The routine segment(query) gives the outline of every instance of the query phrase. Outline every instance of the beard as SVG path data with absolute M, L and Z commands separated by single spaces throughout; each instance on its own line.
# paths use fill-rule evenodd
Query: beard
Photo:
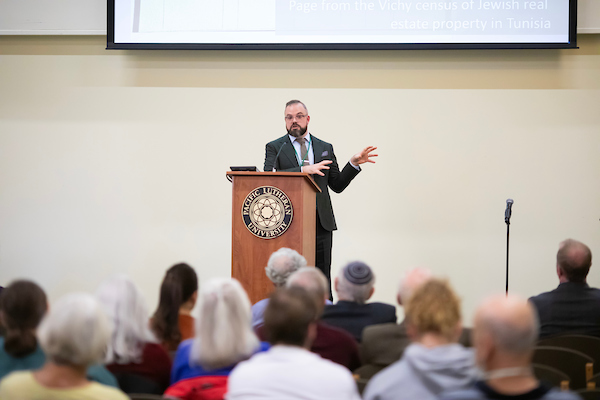
M 299 126 L 294 126 L 296 127 L 291 127 L 291 128 L 287 130 L 288 134 L 292 136 L 297 138 L 301 137 L 305 134 L 307 130 L 307 126 L 303 128 Z

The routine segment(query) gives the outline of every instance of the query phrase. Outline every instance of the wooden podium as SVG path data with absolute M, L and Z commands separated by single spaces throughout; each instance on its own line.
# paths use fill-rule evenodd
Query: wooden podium
M 292 172 L 240 172 L 232 171 L 227 173 L 227 178 L 233 182 L 232 211 L 232 277 L 240 281 L 253 304 L 269 295 L 273 290 L 273 285 L 264 272 L 267 262 L 272 253 L 282 247 L 288 247 L 297 251 L 305 257 L 309 266 L 315 266 L 316 202 L 316 194 L 320 189 L 309 174 Z

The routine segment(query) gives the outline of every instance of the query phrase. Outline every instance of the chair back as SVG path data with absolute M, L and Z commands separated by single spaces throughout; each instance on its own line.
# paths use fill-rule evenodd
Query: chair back
M 549 346 L 566 348 L 579 351 L 591 357 L 596 365 L 600 365 L 600 338 L 591 336 L 570 334 L 572 335 L 563 335 L 545 339 L 543 339 L 538 342 L 538 346 Z
M 532 364 L 533 373 L 537 379 L 546 383 L 554 387 L 562 388 L 566 386 L 568 388 L 570 384 L 570 377 L 565 373 L 555 368 L 546 365 L 538 364 Z
M 574 393 L 576 393 L 584 400 L 600 400 L 600 389 L 580 389 L 582 390 L 578 390 Z
M 147 394 L 141 393 L 130 393 L 128 395 L 131 400 L 164 400 L 165 398 L 160 395 Z
M 579 351 L 557 347 L 547 346 L 537 346 L 534 351 L 533 360 L 533 364 L 539 364 L 548 366 L 563 372 L 570 378 L 570 387 L 573 389 L 581 389 L 586 388 L 586 380 L 587 382 L 586 371 L 589 375 L 589 368 L 593 363 L 593 359 Z
M 118 383 L 121 390 L 126 393 L 162 395 L 164 388 L 156 382 L 146 377 L 137 374 L 129 373 L 115 373 L 114 375 Z

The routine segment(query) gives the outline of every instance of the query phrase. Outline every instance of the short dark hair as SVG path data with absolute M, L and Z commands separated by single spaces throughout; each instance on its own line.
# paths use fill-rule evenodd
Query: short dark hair
M 592 263 L 592 255 L 588 246 L 578 241 L 572 239 L 568 239 L 560 243 L 560 247 L 557 253 L 557 265 L 564 273 L 569 282 L 585 282 L 587 276 Z
M 298 287 L 291 287 L 278 289 L 271 295 L 264 317 L 264 331 L 266 339 L 273 345 L 278 344 L 285 344 L 297 346 L 303 346 L 306 341 L 309 325 L 317 320 L 317 312 L 316 305 L 310 295 L 305 289 Z
M 286 103 L 286 107 L 285 107 L 287 110 L 287 106 L 288 107 L 295 104 L 301 104 L 305 109 L 308 114 L 308 110 L 306 106 L 302 101 L 298 100 L 291 100 Z

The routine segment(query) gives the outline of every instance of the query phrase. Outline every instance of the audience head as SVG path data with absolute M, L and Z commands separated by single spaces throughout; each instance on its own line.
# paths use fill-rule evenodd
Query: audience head
M 93 296 L 81 293 L 65 295 L 55 303 L 41 323 L 37 333 L 42 348 L 48 359 L 55 364 L 77 368 L 86 368 L 93 364 L 102 363 L 111 335 L 110 323 L 101 306 Z
M 7 353 L 14 357 L 22 357 L 34 352 L 38 344 L 36 337 L 36 329 L 47 311 L 47 299 L 45 293 L 38 285 L 33 282 L 25 280 L 17 280 L 4 289 L 0 296 L 0 320 L 5 329 L 5 339 L 4 348 Z
M 397 298 L 398 304 L 402 305 L 408 303 L 411 296 L 418 287 L 427 281 L 432 278 L 432 274 L 428 269 L 422 268 L 413 268 L 405 273 L 401 279 L 400 282 L 397 294 Z
M 315 323 L 318 317 L 318 312 L 314 301 L 305 289 L 298 287 L 292 287 L 288 288 L 281 288 L 277 290 L 270 296 L 270 300 L 265 311 L 264 322 L 264 333 L 268 341 L 273 345 L 282 344 L 303 347 L 309 347 L 316 334 Z
M 191 361 L 207 369 L 215 369 L 228 366 L 250 357 L 259 346 L 259 342 L 251 327 L 251 305 L 247 295 L 239 282 L 234 279 L 217 278 L 209 280 L 202 286 L 199 296 L 199 316 L 197 320 L 196 335 L 191 354 Z
M 316 306 L 319 317 L 323 311 L 326 299 L 328 299 L 329 293 L 329 288 L 328 281 L 322 271 L 314 267 L 302 267 L 291 275 L 288 279 L 286 287 L 299 287 L 304 289 L 311 297 Z
M 271 280 L 276 287 L 284 287 L 290 275 L 299 269 L 307 265 L 306 259 L 295 250 L 283 247 L 279 249 L 270 256 L 267 266 L 265 269 L 267 277 Z
M 410 297 L 405 307 L 405 317 L 409 331 L 414 340 L 419 341 L 427 334 L 432 334 L 443 342 L 456 342 L 460 336 L 461 330 L 461 318 L 460 301 L 452 289 L 447 281 L 433 278 L 418 287 Z
M 359 261 L 355 261 L 348 264 L 340 270 L 334 284 L 338 296 L 338 300 L 347 301 L 363 304 L 371 297 L 374 292 L 375 277 L 370 267 L 364 263 Z
M 557 255 L 557 272 L 561 282 L 586 282 L 586 278 L 592 263 L 592 255 L 588 246 L 578 241 L 572 239 L 568 239 L 560 243 Z
M 104 361 L 108 364 L 114 363 L 125 364 L 133 362 L 140 362 L 144 345 L 155 340 L 148 326 L 149 315 L 145 300 L 137 287 L 130 279 L 123 275 L 116 275 L 103 282 L 96 291 L 96 297 L 100 303 L 114 328 Z
M 159 305 L 152 318 L 151 327 L 156 336 L 162 341 L 175 348 L 181 340 L 181 334 L 179 330 L 178 323 L 180 310 L 184 307 L 190 310 L 193 308 L 197 297 L 198 283 L 197 275 L 192 267 L 184 263 L 180 263 L 175 265 L 168 269 L 161 285 L 159 301 Z
M 514 296 L 497 295 L 485 300 L 477 310 L 474 323 L 474 345 L 476 349 L 477 361 L 481 368 L 487 371 L 495 369 L 529 365 L 538 336 L 538 326 L 537 315 L 531 304 L 524 299 Z

